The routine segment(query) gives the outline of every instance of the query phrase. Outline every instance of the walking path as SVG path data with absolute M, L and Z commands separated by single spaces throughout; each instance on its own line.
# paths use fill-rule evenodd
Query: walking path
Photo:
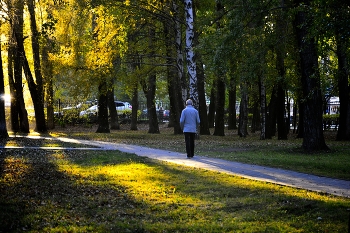
M 186 154 L 151 148 L 133 145 L 95 141 L 64 138 L 58 137 L 60 138 L 49 138 L 66 142 L 88 145 L 96 147 L 97 148 L 70 148 L 50 147 L 40 148 L 43 149 L 65 149 L 98 150 L 118 150 L 123 152 L 132 153 L 137 155 L 159 160 L 193 167 L 222 172 L 247 178 L 262 181 L 288 186 L 297 188 L 340 196 L 350 198 L 350 181 L 328 178 L 291 171 L 286 170 L 255 165 L 246 164 L 218 159 L 201 156 L 196 156 L 191 159 L 186 159 Z

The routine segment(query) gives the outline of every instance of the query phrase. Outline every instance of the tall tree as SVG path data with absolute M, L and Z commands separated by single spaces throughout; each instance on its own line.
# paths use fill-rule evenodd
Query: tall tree
M 174 128 L 174 134 L 182 134 L 182 132 L 179 121 L 181 112 L 183 108 L 182 86 L 183 72 L 183 56 L 182 52 L 181 27 L 179 23 L 179 7 L 175 1 L 170 1 L 166 6 L 168 10 L 169 18 L 162 19 L 166 54 L 166 65 L 167 87 L 169 96 L 170 104 L 170 115 L 171 113 L 169 124 L 168 126 Z
M 194 46 L 195 32 L 194 28 L 195 16 L 193 8 L 193 1 L 191 0 L 184 0 L 185 8 L 186 30 L 186 44 L 185 49 L 186 53 L 187 69 L 189 81 L 190 97 L 193 101 L 195 107 L 198 108 L 199 102 L 198 97 L 196 65 Z
M 53 129 L 55 128 L 54 117 L 54 100 L 53 79 L 53 66 L 52 62 L 49 61 L 49 53 L 51 46 L 52 48 L 52 43 L 50 39 L 46 38 L 46 45 L 43 46 L 42 51 L 43 72 L 43 74 L 45 81 L 45 100 L 47 107 L 47 128 L 49 129 Z
M 48 5 L 46 11 L 47 15 L 46 15 L 41 18 L 42 22 L 41 29 L 41 37 L 42 43 L 41 50 L 41 54 L 43 82 L 43 89 L 44 87 L 43 93 L 46 105 L 46 109 L 47 129 L 55 129 L 54 108 L 54 90 L 53 88 L 54 82 L 53 78 L 54 74 L 53 63 L 50 59 L 50 54 L 55 54 L 55 37 L 53 37 L 55 31 L 55 27 L 57 23 L 57 19 L 54 18 L 52 13 L 53 9 L 54 9 L 52 5 Z
M 133 86 L 132 97 L 132 113 L 130 129 L 133 130 L 137 130 L 137 115 L 139 103 L 138 98 L 138 84 L 140 84 L 136 81 L 135 81 Z
M 158 119 L 156 109 L 155 101 L 156 81 L 156 74 L 153 67 L 152 69 L 151 67 L 151 71 L 148 75 L 148 80 L 146 92 L 147 101 L 147 105 L 149 121 L 149 128 L 148 133 L 160 133 L 159 128 Z M 149 30 L 149 47 L 151 58 L 154 57 L 155 51 L 154 52 L 155 44 L 155 37 L 156 33 L 155 29 L 153 25 L 150 25 Z
M 207 109 L 205 91 L 205 77 L 204 68 L 203 70 L 204 65 L 201 60 L 202 60 L 202 57 L 198 51 L 197 56 L 197 74 L 198 78 L 197 79 L 198 89 L 199 111 L 200 121 L 200 126 L 199 133 L 202 135 L 210 135 L 209 125 L 208 120 Z
M 197 49 L 195 58 L 196 60 L 196 65 L 197 85 L 196 90 L 197 88 L 198 102 L 198 109 L 200 118 L 200 122 L 199 133 L 202 135 L 210 135 L 207 112 L 206 98 L 205 87 L 205 76 L 203 60 L 203 55 L 202 57 L 200 50 L 199 52 Z M 194 27 L 194 37 L 193 41 L 195 47 L 199 47 L 199 37 L 200 31 L 197 24 Z M 196 9 L 194 9 L 194 18 L 198 18 L 196 16 Z
M 276 45 L 276 69 L 278 74 L 277 85 L 277 114 L 278 136 L 278 140 L 287 140 L 288 130 L 286 126 L 285 119 L 285 105 L 286 99 L 285 95 L 286 91 L 285 78 L 286 74 L 285 61 L 285 45 L 284 40 L 286 33 L 286 16 L 284 8 L 285 6 L 285 0 L 280 0 L 281 10 L 277 12 L 276 27 L 276 31 L 278 42 Z
M 120 125 L 118 119 L 118 114 L 116 110 L 116 106 L 114 98 L 114 83 L 113 79 L 115 78 L 111 78 L 111 79 L 108 86 L 107 93 L 107 101 L 110 118 L 110 129 L 117 130 L 119 130 L 120 129 Z
M 11 123 L 12 131 L 15 132 L 29 133 L 29 127 L 28 114 L 25 105 L 23 93 L 23 85 L 22 87 L 23 79 L 22 75 L 23 57 L 21 51 L 23 47 L 24 40 L 23 35 L 23 26 L 24 22 L 23 19 L 24 1 L 20 0 L 13 4 L 12 2 L 8 2 L 8 4 L 10 15 L 10 45 L 13 46 L 9 50 L 9 81 L 11 92 L 12 99 L 11 100 Z
M 209 128 L 214 128 L 215 122 L 215 113 L 216 105 L 217 83 L 216 85 L 217 81 L 218 80 L 214 79 L 212 85 L 211 84 L 210 97 L 210 101 L 208 109 L 208 120 Z
M 347 47 L 343 37 L 339 35 L 336 35 L 337 46 L 336 50 L 338 58 L 338 85 L 339 91 L 340 107 L 339 126 L 337 134 L 337 140 L 350 140 L 350 95 L 349 76 L 349 72 L 348 57 L 346 53 Z
M 217 69 L 216 76 L 216 85 L 217 83 L 216 90 L 216 98 L 215 119 L 215 127 L 214 132 L 213 134 L 217 136 L 224 136 L 225 124 L 224 118 L 225 113 L 225 109 L 226 89 L 226 72 L 225 63 L 222 63 L 221 59 L 218 59 L 215 61 Z M 216 1 L 216 10 L 218 15 L 221 15 L 224 9 L 224 7 L 221 2 L 222 1 Z M 221 22 L 217 20 L 217 31 L 221 30 L 222 26 Z
M 236 68 L 237 67 L 231 63 L 233 62 L 230 62 L 230 78 L 228 88 L 229 95 L 228 100 L 229 101 L 228 108 L 228 115 L 229 113 L 228 120 L 228 129 L 230 130 L 237 129 L 236 120 L 237 113 L 236 110 L 236 104 L 237 96 L 236 98 L 237 92 L 237 78 L 235 72 Z
M 243 83 L 240 85 L 241 95 L 240 109 L 239 122 L 238 135 L 241 137 L 246 137 L 248 134 L 248 92 L 248 87 L 247 83 Z
M 311 152 L 321 150 L 329 150 L 325 142 L 323 133 L 322 116 L 322 98 L 320 86 L 320 76 L 318 68 L 318 58 L 315 38 L 311 35 L 310 31 L 312 28 L 311 22 L 312 24 L 311 0 L 303 1 L 299 0 L 295 0 L 295 3 L 298 8 L 295 17 L 295 28 L 299 50 L 301 69 L 301 80 L 303 89 L 304 115 L 304 134 L 302 146 L 305 151 Z
M 330 8 L 326 12 L 331 16 L 327 18 L 332 22 L 327 21 L 333 28 L 336 45 L 336 53 L 338 61 L 338 67 L 336 76 L 338 81 L 339 99 L 340 103 L 339 126 L 336 138 L 338 140 L 350 140 L 350 85 L 349 81 L 350 75 L 349 54 L 348 52 L 350 43 L 349 39 L 350 21 L 349 10 L 350 4 L 347 2 L 336 0 L 326 1 L 326 5 Z
M 172 12 L 174 24 L 175 38 L 175 44 L 177 56 L 176 59 L 176 66 L 178 73 L 178 78 L 180 79 L 181 91 L 181 97 L 182 101 L 180 106 L 180 109 L 182 109 L 187 98 L 188 85 L 187 84 L 186 80 L 187 80 L 185 75 L 184 74 L 184 57 L 183 53 L 182 26 L 181 22 L 183 17 L 181 17 L 181 12 L 179 5 L 176 0 L 172 2 L 172 8 L 173 12 Z M 176 118 L 176 121 L 178 121 L 178 118 Z M 179 102 L 181 101 L 176 101 Z
M 100 81 L 100 83 L 98 89 L 99 93 L 98 106 L 98 127 L 96 131 L 96 133 L 110 133 L 109 125 L 108 120 L 108 101 L 107 92 L 108 94 L 107 80 L 104 78 L 103 77 Z
M 104 74 L 102 74 L 102 78 L 101 76 L 99 80 L 98 91 L 98 129 L 97 127 L 96 133 L 110 133 L 109 123 L 108 122 L 108 101 L 110 104 L 110 106 L 113 106 L 113 111 L 115 111 L 114 108 L 115 108 L 114 99 L 109 101 L 108 100 L 108 95 L 110 92 L 110 88 L 111 86 L 109 82 L 112 79 L 108 79 L 108 75 Z M 92 27 L 93 36 L 93 40 L 96 44 L 100 43 L 101 35 L 99 35 L 100 31 L 98 25 L 97 18 L 99 17 L 103 17 L 103 15 L 98 15 L 98 14 L 94 12 L 92 16 Z M 99 62 L 98 60 L 94 60 L 94 65 L 98 67 L 100 66 Z M 97 45 L 94 49 L 97 51 L 100 49 Z
M 267 120 L 267 116 L 266 118 L 267 113 L 266 108 L 266 95 L 265 80 L 265 76 L 261 74 L 259 82 L 260 100 L 260 121 L 261 125 L 260 140 L 265 140 L 266 138 Z
M 1 44 L 0 42 L 0 138 L 7 138 L 8 136 L 7 128 L 6 126 L 5 107 L 5 97 L 4 99 L 5 94 L 4 83 L 3 64 L 2 61 Z
M 39 37 L 39 33 L 37 27 L 35 12 L 35 0 L 27 0 L 27 4 L 30 17 L 30 26 L 32 34 L 31 40 L 32 42 L 32 46 L 34 66 L 35 82 L 32 76 L 30 69 L 26 65 L 26 61 L 24 49 L 23 48 L 24 64 L 24 69 L 32 98 L 35 112 L 36 126 L 36 131 L 43 133 L 47 131 L 45 116 L 44 110 L 43 85 L 43 81 L 41 69 L 40 56 Z
M 18 46 L 22 57 L 23 63 L 23 68 L 26 78 L 33 102 L 36 119 L 36 126 L 35 131 L 42 133 L 47 132 L 47 130 L 45 120 L 44 107 L 43 100 L 41 96 L 42 95 L 38 93 L 38 86 L 35 82 L 31 72 L 27 58 L 25 53 L 24 48 L 22 43 L 19 43 Z

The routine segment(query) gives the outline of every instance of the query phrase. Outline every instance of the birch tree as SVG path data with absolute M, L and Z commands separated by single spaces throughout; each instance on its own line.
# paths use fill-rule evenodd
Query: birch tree
M 186 43 L 185 48 L 186 54 L 187 70 L 189 81 L 189 90 L 190 98 L 193 100 L 194 106 L 198 107 L 199 101 L 198 99 L 197 80 L 196 65 L 194 47 L 194 32 L 195 34 L 194 27 L 194 20 L 193 1 L 191 0 L 184 0 L 185 8 L 186 30 Z

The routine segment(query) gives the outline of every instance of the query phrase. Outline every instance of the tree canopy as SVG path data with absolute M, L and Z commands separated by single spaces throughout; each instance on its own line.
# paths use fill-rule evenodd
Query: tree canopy
M 11 109 L 11 131 L 28 131 L 26 124 L 27 115 L 23 97 L 22 81 L 28 85 L 34 105 L 38 131 L 46 131 L 40 125 L 45 124 L 45 118 L 40 117 L 45 106 L 55 108 L 54 100 L 78 100 L 99 99 L 99 123 L 102 131 L 109 131 L 108 114 L 114 108 L 106 108 L 118 92 L 132 101 L 135 108 L 133 129 L 137 129 L 136 122 L 139 99 L 146 100 L 149 117 L 150 133 L 157 133 L 156 96 L 169 99 L 171 116 L 169 125 L 174 127 L 174 133 L 180 133 L 178 119 L 185 100 L 191 97 L 197 101 L 201 117 L 201 133 L 210 134 L 210 128 L 214 127 L 214 135 L 223 136 L 226 125 L 231 129 L 235 129 L 238 123 L 238 134 L 243 137 L 249 134 L 248 121 L 252 131 L 261 131 L 261 139 L 267 139 L 277 135 L 279 140 L 286 140 L 292 123 L 297 125 L 297 135 L 304 138 L 303 149 L 310 151 L 326 149 L 322 132 L 324 128 L 323 116 L 326 112 L 330 96 L 339 96 L 340 102 L 338 140 L 350 140 L 349 46 L 350 22 L 350 4 L 339 0 L 316 0 L 230 1 L 226 0 L 212 1 L 205 0 L 181 1 L 176 0 L 148 1 L 112 1 L 108 0 L 88 1 L 75 0 L 31 1 L 16 0 L 12 1 L 1 1 L 2 15 L 2 64 L 6 89 L 10 91 L 13 98 Z M 53 116 L 53 111 L 46 111 L 46 120 Z M 3 118 L 0 124 L 6 124 Z

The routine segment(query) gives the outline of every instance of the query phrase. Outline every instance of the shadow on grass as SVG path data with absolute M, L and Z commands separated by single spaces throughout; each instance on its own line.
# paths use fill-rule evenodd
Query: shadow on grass
M 137 221 L 133 224 L 131 207 L 134 208 L 139 205 L 129 194 L 125 192 L 125 187 L 114 185 L 95 185 L 91 182 L 84 182 L 78 176 L 59 171 L 58 166 L 50 161 L 50 157 L 56 152 L 41 150 L 33 150 L 27 149 L 15 150 L 2 150 L 0 154 L 0 232 L 17 232 L 21 231 L 36 232 L 40 231 L 75 232 L 106 232 L 129 229 L 136 233 L 139 229 Z M 94 177 L 95 181 L 100 180 L 105 180 L 108 178 L 102 177 Z M 75 156 L 75 152 L 66 152 L 71 154 L 71 156 Z M 126 224 L 125 218 L 129 218 L 128 223 L 131 224 Z

